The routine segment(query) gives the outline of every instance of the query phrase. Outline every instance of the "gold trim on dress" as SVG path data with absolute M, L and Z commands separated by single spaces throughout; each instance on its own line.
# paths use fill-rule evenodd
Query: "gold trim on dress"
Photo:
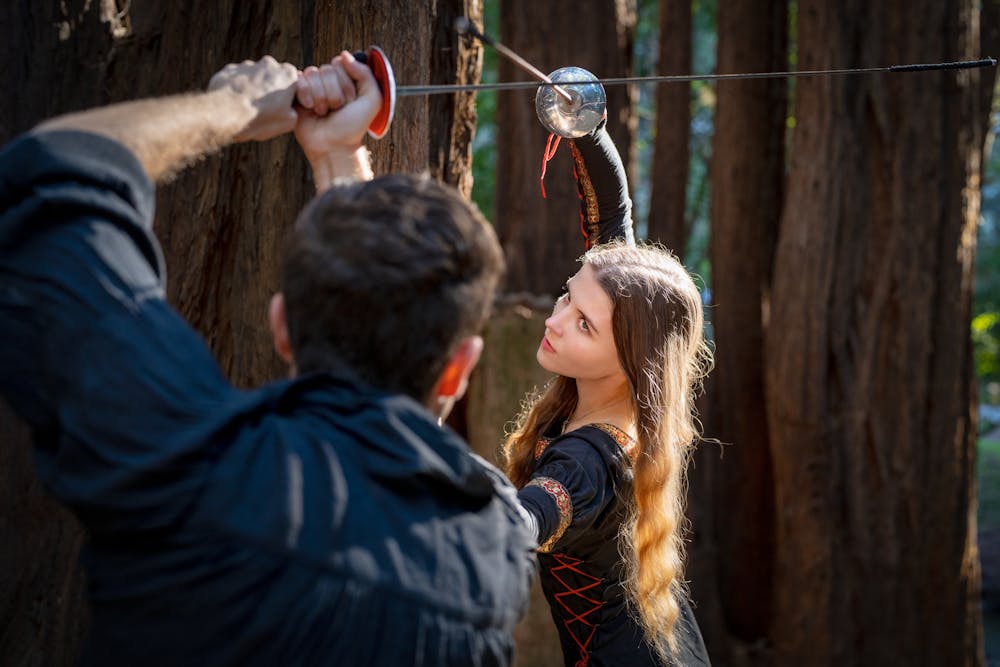
M 592 426 L 600 429 L 612 437 L 619 446 L 629 460 L 634 464 L 638 454 L 638 444 L 636 440 L 626 432 L 614 425 L 609 423 L 592 423 L 579 427 L 576 431 L 587 426 Z M 553 438 L 539 437 L 536 442 L 534 452 L 534 456 L 536 460 L 540 458 L 543 453 L 551 443 Z
M 615 441 L 633 464 L 638 456 L 638 444 L 636 440 L 626 432 L 614 425 L 609 423 L 595 423 L 590 425 L 598 428 L 609 434 Z
M 539 552 L 547 553 L 551 551 L 555 544 L 562 536 L 571 523 L 573 516 L 573 508 L 571 499 L 569 494 L 563 485 L 553 478 L 540 476 L 532 479 L 526 486 L 538 486 L 550 496 L 555 501 L 559 514 L 559 523 L 557 528 L 539 548 Z
M 534 452 L 534 456 L 536 460 L 539 458 L 551 442 L 551 438 L 539 437 L 536 442 Z

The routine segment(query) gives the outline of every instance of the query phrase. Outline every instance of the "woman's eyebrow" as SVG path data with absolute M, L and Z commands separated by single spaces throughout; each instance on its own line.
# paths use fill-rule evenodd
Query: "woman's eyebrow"
M 570 302 L 573 306 L 580 314 L 587 323 L 588 327 L 596 334 L 600 334 L 598 330 L 594 325 L 592 319 L 590 318 L 577 306 L 572 297 L 570 283 L 572 281 L 567 281 L 566 284 L 567 293 L 569 293 L 570 297 Z

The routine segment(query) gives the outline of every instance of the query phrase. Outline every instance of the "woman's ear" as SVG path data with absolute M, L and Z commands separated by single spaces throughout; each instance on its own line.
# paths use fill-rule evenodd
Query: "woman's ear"
M 275 351 L 284 362 L 290 365 L 294 365 L 294 358 L 289 336 L 283 294 L 279 292 L 273 295 L 270 302 L 268 316 Z

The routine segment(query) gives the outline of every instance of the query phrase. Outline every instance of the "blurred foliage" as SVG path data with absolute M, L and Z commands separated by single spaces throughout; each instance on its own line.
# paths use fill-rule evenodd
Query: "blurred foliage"
M 972 321 L 972 337 L 974 346 L 976 370 L 979 377 L 984 380 L 1000 378 L 1000 340 L 998 336 L 1000 332 L 1000 313 L 994 312 L 985 312 L 974 317 Z
M 715 104 L 714 86 L 707 82 L 692 82 L 691 86 L 691 134 L 689 140 L 689 175 L 686 199 L 686 223 L 690 233 L 687 247 L 678 252 L 687 267 L 707 283 L 711 277 L 708 257 L 710 186 L 708 175 Z M 644 238 L 647 228 L 651 190 L 652 152 L 656 134 L 655 84 L 640 84 L 638 88 L 636 108 L 638 122 L 634 145 L 636 151 L 634 181 L 631 185 L 637 234 Z M 659 42 L 659 0 L 638 0 L 636 34 L 634 52 L 635 76 L 685 74 L 689 72 L 660 72 L 658 68 Z M 714 70 L 716 61 L 716 0 L 695 0 L 692 5 L 693 40 L 692 73 L 709 73 Z
M 655 84 L 640 84 L 635 86 L 635 97 L 637 124 L 633 144 L 634 149 L 632 194 L 633 204 L 633 213 L 636 223 L 636 234 L 641 237 L 646 237 L 651 191 L 652 152 L 655 135 Z M 637 0 L 636 30 L 633 53 L 633 76 L 650 76 L 661 73 L 657 70 L 658 54 L 658 10 L 659 0 Z
M 496 123 L 497 91 L 483 91 L 477 93 L 476 106 L 478 118 L 476 132 L 473 142 L 473 176 L 474 182 L 472 194 L 473 200 L 488 219 L 494 222 L 496 213 L 495 196 L 497 148 L 496 147 Z M 500 0 L 484 0 L 483 32 L 495 39 L 501 39 L 499 33 Z M 498 77 L 498 56 L 495 49 L 487 47 L 484 49 L 482 83 L 496 82 Z
M 1000 528 L 1000 440 L 987 438 L 981 438 L 978 443 L 978 449 L 979 455 L 977 463 L 978 485 L 978 522 L 981 528 L 995 529 Z
M 687 227 L 690 231 L 683 259 L 686 266 L 709 285 L 711 280 L 709 253 L 710 213 L 710 189 L 709 169 L 716 103 L 715 87 L 710 82 L 698 81 L 692 83 L 691 132 L 689 140 L 690 159 L 686 211 Z M 692 20 L 694 30 L 692 64 L 693 73 L 712 73 L 716 65 L 716 21 L 717 5 L 716 0 L 696 0 L 692 6 Z
M 984 163 L 980 222 L 977 234 L 977 245 L 974 280 L 972 335 L 976 371 L 980 384 L 981 399 L 992 404 L 1000 404 L 1000 149 L 994 140 Z M 993 128 L 995 135 L 1000 125 L 1000 96 L 994 91 Z

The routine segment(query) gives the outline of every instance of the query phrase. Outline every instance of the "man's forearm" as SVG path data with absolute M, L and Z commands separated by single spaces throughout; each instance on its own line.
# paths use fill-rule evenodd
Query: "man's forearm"
M 87 131 L 106 136 L 126 146 L 136 155 L 152 181 L 166 180 L 186 166 L 232 142 L 256 115 L 255 109 L 245 98 L 225 89 L 219 90 L 128 102 L 65 115 L 42 123 L 35 130 L 68 129 Z

